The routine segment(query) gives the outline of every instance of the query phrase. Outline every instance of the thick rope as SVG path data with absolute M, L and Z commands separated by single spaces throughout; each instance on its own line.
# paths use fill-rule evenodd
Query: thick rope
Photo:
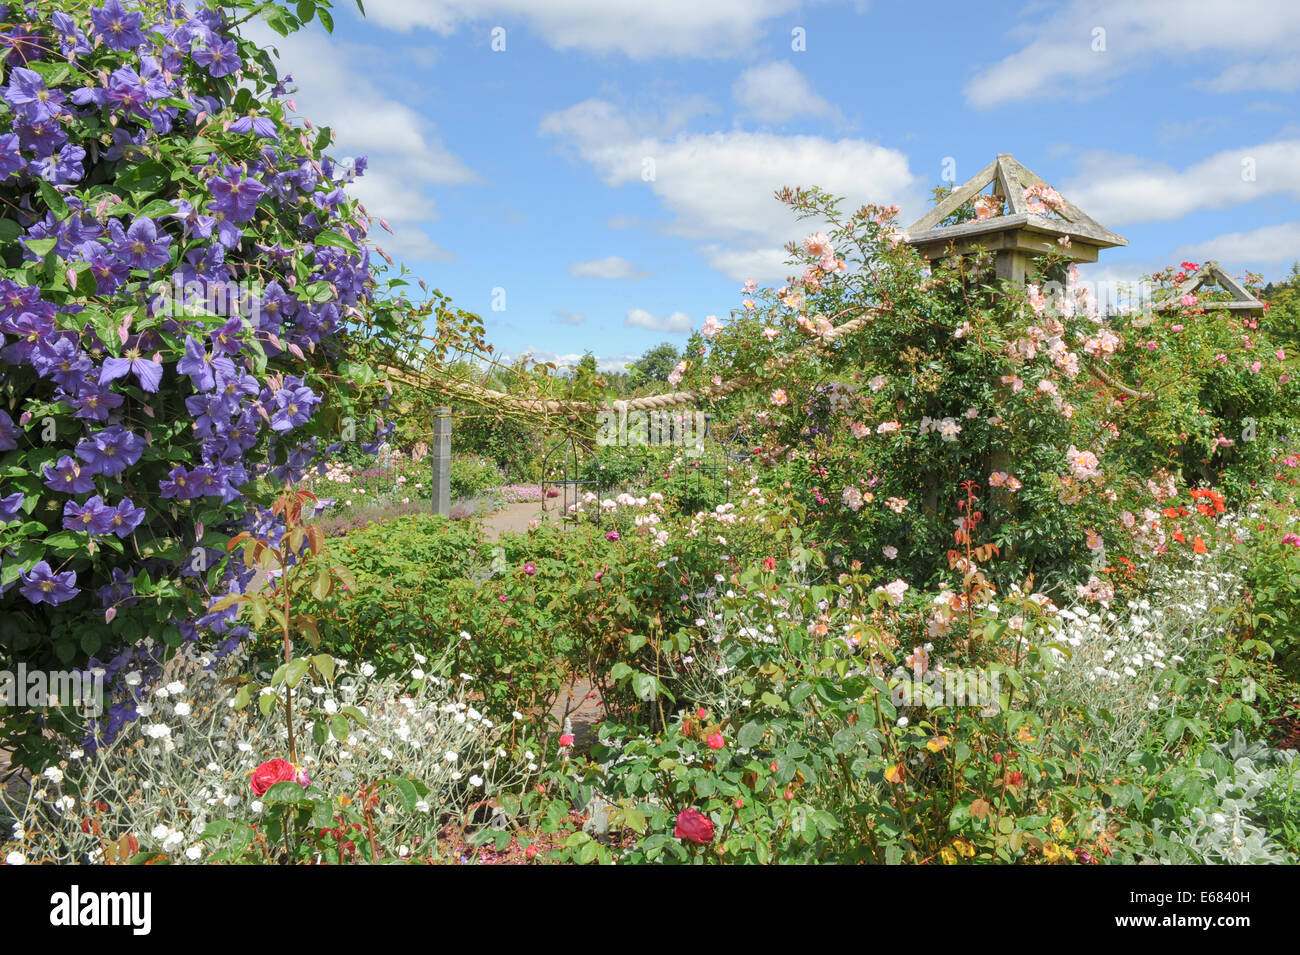
M 696 389 L 599 403 L 522 397 L 458 380 L 416 378 L 409 372 L 389 366 L 381 366 L 381 370 L 392 379 L 420 388 L 432 388 L 465 400 L 488 404 L 509 404 L 520 410 L 550 413 L 579 413 L 605 409 L 616 409 L 622 411 L 657 410 L 693 404 L 698 401 L 716 399 L 744 389 L 784 371 L 809 354 L 825 349 L 839 338 L 857 331 L 884 311 L 880 309 L 872 309 L 822 335 L 818 339 L 780 357 L 764 366 L 762 372 L 743 375 L 717 385 L 706 385 Z
M 717 385 L 706 385 L 697 389 L 601 402 L 592 402 L 522 397 L 460 380 L 422 377 L 391 366 L 381 366 L 381 370 L 392 379 L 418 388 L 437 391 L 474 403 L 499 406 L 507 405 L 518 411 L 569 414 L 611 409 L 622 412 L 667 409 L 724 397 L 780 374 L 808 355 L 826 349 L 836 340 L 857 331 L 881 314 L 888 314 L 882 309 L 871 309 L 824 334 L 817 339 L 768 363 L 761 371 L 740 376 Z M 1153 393 L 1137 391 L 1117 381 L 1089 360 L 1085 366 L 1093 376 L 1105 385 L 1133 398 L 1142 399 L 1153 397 Z

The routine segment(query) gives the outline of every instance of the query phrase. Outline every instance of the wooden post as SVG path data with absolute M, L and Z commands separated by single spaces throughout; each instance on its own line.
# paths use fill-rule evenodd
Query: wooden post
M 432 445 L 430 450 L 432 470 L 432 510 L 434 514 L 449 515 L 451 502 L 450 496 L 451 444 L 451 410 L 447 407 L 439 407 L 436 412 Z

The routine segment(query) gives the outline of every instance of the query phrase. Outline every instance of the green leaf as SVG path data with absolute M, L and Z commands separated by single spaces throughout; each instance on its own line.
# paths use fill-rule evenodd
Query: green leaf
M 36 181 L 38 190 L 49 209 L 53 212 L 57 219 L 62 220 L 66 219 L 70 212 L 68 205 L 62 195 L 46 180 L 37 177 Z
M 316 244 L 336 247 L 344 249 L 355 253 L 359 251 L 357 245 L 351 240 L 335 231 L 326 229 L 320 232 L 314 240 Z
M 765 729 L 763 725 L 753 720 L 743 725 L 737 734 L 737 746 L 743 749 L 750 749 L 757 745 L 762 740 Z

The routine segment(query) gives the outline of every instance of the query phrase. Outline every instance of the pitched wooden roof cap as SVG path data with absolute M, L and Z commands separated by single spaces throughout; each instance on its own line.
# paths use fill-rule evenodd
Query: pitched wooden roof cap
M 1063 196 L 1051 216 L 1025 192 L 1037 186 L 1047 188 L 1043 180 L 1008 154 L 1001 155 L 964 184 L 954 190 L 925 215 L 906 230 L 907 241 L 928 258 L 934 259 L 947 254 L 951 245 L 960 254 L 979 246 L 987 250 L 1017 249 L 1029 252 L 1045 252 L 1054 247 L 1061 248 L 1061 237 L 1067 237 L 1066 254 L 1077 261 L 1096 261 L 1098 249 L 1128 245 L 1127 239 L 1106 229 Z M 1002 199 L 1005 213 L 945 226 L 938 225 L 992 184 L 994 195 Z

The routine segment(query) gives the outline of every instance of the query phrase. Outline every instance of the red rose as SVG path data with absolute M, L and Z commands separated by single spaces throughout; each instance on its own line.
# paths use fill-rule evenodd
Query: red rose
M 764 569 L 768 571 L 773 571 L 776 567 L 776 560 L 772 557 L 767 557 L 764 561 Z
M 722 749 L 725 745 L 724 738 L 721 733 L 716 733 L 707 738 L 707 745 L 709 749 L 714 750 Z
M 561 735 L 559 739 L 559 744 L 560 748 L 566 748 L 572 746 L 574 742 L 574 735 L 566 733 Z
M 294 781 L 297 775 L 297 771 L 293 765 L 285 760 L 277 758 L 264 762 L 253 771 L 250 781 L 250 787 L 255 795 L 260 797 L 273 785 L 280 782 Z
M 705 846 L 713 841 L 713 820 L 695 809 L 683 809 L 677 816 L 677 825 L 673 832 L 675 837 Z

